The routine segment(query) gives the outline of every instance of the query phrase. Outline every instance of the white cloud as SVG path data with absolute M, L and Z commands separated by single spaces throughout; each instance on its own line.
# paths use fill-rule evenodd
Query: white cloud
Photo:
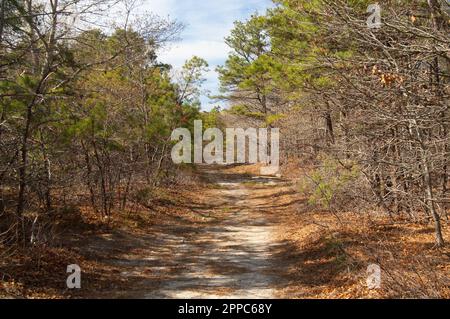
M 176 1 L 172 0 L 144 0 L 143 2 L 143 6 L 144 8 L 161 16 L 168 16 L 172 14 L 173 12 L 172 8 L 176 5 Z
M 175 67 L 181 67 L 185 61 L 195 55 L 203 58 L 210 63 L 214 63 L 223 61 L 227 54 L 229 50 L 224 42 L 216 41 L 209 41 L 199 40 L 197 41 L 185 41 L 177 43 L 163 50 L 160 54 L 162 54 L 161 59 L 170 63 Z
M 214 69 L 225 62 L 229 49 L 224 43 L 224 39 L 232 29 L 234 21 L 246 19 L 255 12 L 263 13 L 266 9 L 272 5 L 271 0 L 220 0 L 210 1 L 188 0 L 144 0 L 143 10 L 147 10 L 164 17 L 168 16 L 184 24 L 186 27 L 181 36 L 184 40 L 174 44 L 160 52 L 160 61 L 171 64 L 176 68 L 180 68 L 185 61 L 196 55 L 203 58 L 209 62 L 211 71 L 206 75 L 207 81 L 205 88 L 209 89 L 212 94 L 216 94 L 218 90 L 218 80 L 217 75 Z M 204 96 L 202 100 L 205 109 L 210 109 L 208 97 Z

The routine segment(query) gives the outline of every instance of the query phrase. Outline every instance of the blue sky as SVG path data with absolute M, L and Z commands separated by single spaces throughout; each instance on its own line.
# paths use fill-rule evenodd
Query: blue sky
M 184 24 L 185 28 L 181 36 L 182 40 L 169 46 L 160 53 L 160 61 L 171 64 L 176 68 L 181 67 L 185 61 L 195 55 L 199 56 L 208 61 L 211 70 L 207 75 L 207 81 L 204 88 L 214 93 L 217 93 L 218 85 L 218 80 L 216 72 L 214 70 L 217 65 L 221 65 L 225 62 L 229 49 L 224 43 L 224 39 L 229 33 L 233 26 L 233 22 L 237 20 L 244 20 L 251 16 L 254 12 L 264 13 L 266 9 L 273 5 L 271 0 L 212 0 L 208 1 L 194 0 L 145 0 L 145 9 L 163 17 L 169 17 L 178 21 Z M 214 105 L 206 96 L 202 96 L 202 108 L 209 111 Z

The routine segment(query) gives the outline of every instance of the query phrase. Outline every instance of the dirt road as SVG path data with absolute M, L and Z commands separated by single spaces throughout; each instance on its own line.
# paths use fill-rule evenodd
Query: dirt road
M 191 223 L 182 218 L 173 223 L 164 225 L 156 224 L 139 238 L 116 234 L 89 243 L 90 249 L 94 252 L 114 253 L 115 258 L 106 261 L 120 269 L 122 278 L 134 284 L 128 289 L 102 293 L 99 297 L 128 298 L 195 298 L 204 299 L 213 298 L 238 299 L 277 298 L 277 287 L 282 286 L 282 280 L 279 276 L 277 251 L 284 248 L 274 238 L 275 225 L 268 219 L 269 213 L 273 211 L 273 198 L 266 193 L 268 189 L 272 190 L 284 186 L 284 181 L 274 178 L 254 176 L 243 173 L 230 173 L 223 169 L 204 167 L 199 170 L 207 186 L 202 203 L 192 202 L 189 207 L 198 216 L 202 216 L 202 223 Z
M 273 185 L 278 182 L 276 179 L 260 178 L 245 176 L 221 174 L 216 171 L 204 170 L 205 177 L 216 187 L 216 202 L 211 204 L 215 205 L 216 222 L 204 228 L 189 242 L 185 242 L 179 246 L 178 251 L 181 256 L 189 254 L 193 261 L 185 265 L 187 267 L 174 278 L 163 282 L 158 290 L 145 295 L 146 298 L 228 298 L 234 299 L 249 298 L 276 298 L 274 283 L 279 281 L 274 270 L 273 258 L 272 254 L 277 245 L 272 236 L 274 226 L 270 225 L 264 213 L 256 208 L 250 196 L 251 191 L 245 184 L 260 185 Z M 203 213 L 211 214 L 210 210 Z
M 395 242 L 400 231 L 403 237 L 405 227 L 394 233 L 391 228 L 380 227 L 376 237 L 367 238 L 369 230 L 367 224 L 355 221 L 355 216 L 350 212 L 342 217 L 350 223 L 345 227 L 338 223 L 334 215 L 310 209 L 306 198 L 299 193 L 294 181 L 289 182 L 278 179 L 251 175 L 248 167 L 205 167 L 198 169 L 204 183 L 193 183 L 192 188 L 179 193 L 179 189 L 168 194 L 173 198 L 167 198 L 155 204 L 148 210 L 139 211 L 135 216 L 118 217 L 117 226 L 105 231 L 98 231 L 96 227 L 90 227 L 94 231 L 74 239 L 71 251 L 76 253 L 71 263 L 81 263 L 83 271 L 81 291 L 69 292 L 73 298 L 196 298 L 245 299 L 268 298 L 376 298 L 381 296 L 378 291 L 370 290 L 365 286 L 368 265 L 373 263 L 372 252 L 379 250 L 378 239 L 381 233 Z M 425 244 L 433 241 L 433 231 L 425 233 L 419 229 Z M 444 268 L 448 265 L 448 255 L 436 254 Z M 60 287 L 67 277 L 62 271 L 61 278 L 55 280 L 55 287 Z M 400 245 L 395 251 L 404 252 L 413 248 Z M 410 236 L 417 237 L 418 229 L 412 226 Z M 56 268 L 65 271 L 67 260 Z M 141 224 L 138 226 L 126 226 L 131 223 Z M 367 243 L 372 244 L 370 251 L 367 247 Z M 431 248 L 426 253 L 434 252 Z

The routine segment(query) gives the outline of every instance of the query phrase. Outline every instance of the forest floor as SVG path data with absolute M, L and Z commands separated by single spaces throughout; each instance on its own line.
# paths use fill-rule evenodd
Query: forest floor
M 204 166 L 197 170 L 202 182 L 186 189 L 161 189 L 150 211 L 116 214 L 107 226 L 101 224 L 88 212 L 82 211 L 60 225 L 59 244 L 51 248 L 34 249 L 32 254 L 24 254 L 0 266 L 0 296 L 36 298 L 289 298 L 327 298 L 450 297 L 449 289 L 450 257 L 448 248 L 439 250 L 433 248 L 433 228 L 403 223 L 386 223 L 383 219 L 363 221 L 351 213 L 342 214 L 339 221 L 331 214 L 310 209 L 307 202 L 296 189 L 296 181 L 258 176 L 258 168 L 249 166 L 223 167 Z M 65 286 L 67 276 L 66 267 L 70 264 L 79 264 L 82 270 L 82 289 L 69 291 Z M 383 270 L 382 289 L 369 291 L 366 282 L 368 265 L 379 263 Z M 445 234 L 449 239 L 449 228 L 445 227 Z

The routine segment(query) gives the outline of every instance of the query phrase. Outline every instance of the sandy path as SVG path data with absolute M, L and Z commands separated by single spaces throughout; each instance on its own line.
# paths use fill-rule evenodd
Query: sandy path
M 252 199 L 248 199 L 249 191 L 245 184 L 250 182 L 259 185 L 275 183 L 267 179 L 242 176 L 233 176 L 219 175 L 214 171 L 203 171 L 211 183 L 220 185 L 217 191 L 217 200 L 221 204 L 215 203 L 220 209 L 220 217 L 217 222 L 205 227 L 192 239 L 188 242 L 178 243 L 176 251 L 179 256 L 190 255 L 190 262 L 185 265 L 184 269 L 175 276 L 162 282 L 157 290 L 145 294 L 145 298 L 176 298 L 197 299 L 220 298 L 240 299 L 275 298 L 275 291 L 273 285 L 277 280 L 272 262 L 272 251 L 277 245 L 272 238 L 273 226 L 269 225 L 263 213 L 253 207 Z

